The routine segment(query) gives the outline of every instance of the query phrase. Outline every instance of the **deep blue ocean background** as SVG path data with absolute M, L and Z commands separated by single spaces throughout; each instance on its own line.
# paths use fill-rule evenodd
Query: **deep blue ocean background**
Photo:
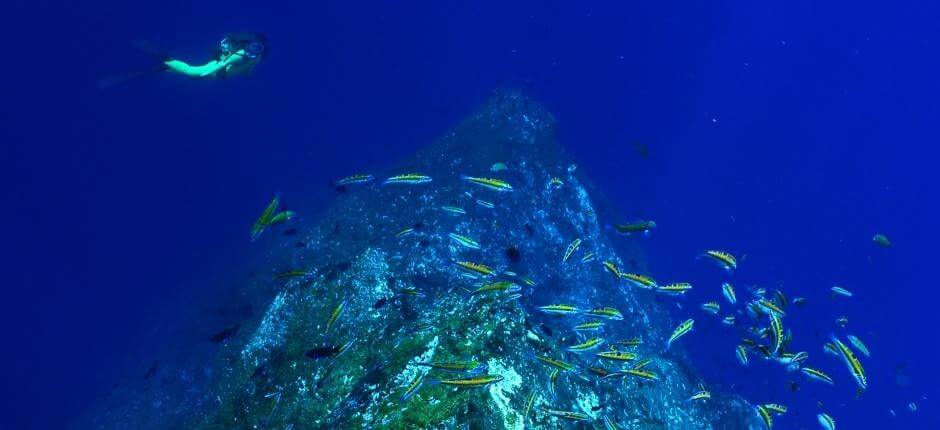
M 816 428 L 817 400 L 846 428 L 938 428 L 938 285 L 940 116 L 940 4 L 929 1 L 650 2 L 554 1 L 319 2 L 292 4 L 226 1 L 136 3 L 107 0 L 88 3 L 18 2 L 7 16 L 4 62 L 5 105 L 2 146 L 8 195 L 3 210 L 8 233 L 4 282 L 5 406 L 2 428 L 64 428 L 123 376 L 142 374 L 166 345 L 205 338 L 186 329 L 229 277 L 262 252 L 247 241 L 247 230 L 275 191 L 308 215 L 331 205 L 328 179 L 381 168 L 431 142 L 482 103 L 495 88 L 516 87 L 546 105 L 558 118 L 560 143 L 623 213 L 623 219 L 654 219 L 660 227 L 645 244 L 650 266 L 659 278 L 696 279 L 696 290 L 680 304 L 696 310 L 702 301 L 717 299 L 722 273 L 693 258 L 705 248 L 725 249 L 745 257 L 732 278 L 742 286 L 757 282 L 810 300 L 785 320 L 796 334 L 795 346 L 817 357 L 837 315 L 849 316 L 849 330 L 866 340 L 874 355 L 865 361 L 871 388 L 858 400 L 844 367 L 829 365 L 836 387 L 802 384 L 799 393 L 790 393 L 780 367 L 756 361 L 746 369 L 734 363 L 734 337 L 706 318 L 686 344 L 707 382 L 757 401 L 789 404 L 791 413 L 777 420 L 777 428 Z M 266 31 L 272 44 L 270 56 L 251 77 L 211 83 L 158 75 L 99 92 L 94 82 L 108 75 L 149 67 L 152 60 L 132 47 L 129 41 L 145 39 L 184 59 L 203 61 L 224 33 L 239 30 Z M 828 288 L 837 283 L 857 293 L 851 300 L 832 301 Z M 874 233 L 885 233 L 896 246 L 883 250 L 870 241 Z M 636 152 L 637 142 L 649 149 L 648 159 Z

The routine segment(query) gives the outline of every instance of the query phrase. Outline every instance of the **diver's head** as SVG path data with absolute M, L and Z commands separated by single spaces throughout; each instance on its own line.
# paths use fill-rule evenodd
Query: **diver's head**
M 261 61 L 267 55 L 269 48 L 267 38 L 263 33 L 246 32 L 244 33 L 229 33 L 220 41 L 220 47 L 222 54 L 226 56 L 238 51 L 242 50 L 249 59 L 255 62 Z

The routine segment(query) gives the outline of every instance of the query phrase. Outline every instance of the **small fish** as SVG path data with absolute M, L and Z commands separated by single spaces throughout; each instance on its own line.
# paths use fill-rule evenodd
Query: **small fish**
M 495 274 L 495 271 L 491 267 L 481 264 L 465 261 L 458 261 L 454 263 L 458 266 L 458 267 L 466 272 L 478 275 L 487 276 L 491 276 Z
M 551 367 L 559 369 L 563 371 L 573 371 L 577 368 L 575 366 L 569 363 L 546 356 L 541 355 L 537 355 L 530 352 L 526 354 L 527 356 Z
M 692 330 L 694 325 L 694 319 L 687 319 L 678 325 L 668 339 L 666 349 L 668 349 L 671 345 L 674 342 Z
M 412 364 L 417 366 L 428 367 L 437 370 L 453 373 L 459 373 L 478 374 L 487 370 L 487 364 L 476 361 L 468 361 L 464 362 L 416 362 Z
M 567 351 L 579 353 L 595 349 L 600 345 L 604 343 L 604 339 L 596 337 L 587 340 L 579 344 L 573 345 L 566 348 Z
M 595 255 L 593 252 L 589 252 L 582 257 L 581 260 L 582 263 L 587 263 L 595 260 Z
M 449 236 L 453 242 L 468 248 L 475 249 L 480 249 L 481 247 L 478 242 L 469 237 L 461 235 L 454 233 L 449 233 Z
M 564 254 L 563 258 L 562 263 L 565 263 L 570 257 L 578 248 L 582 242 L 580 238 L 577 238 L 569 244 Z
M 555 384 L 560 374 L 561 370 L 556 368 L 551 371 L 549 375 L 548 388 L 549 393 L 552 399 L 556 398 Z
M 373 175 L 369 174 L 357 174 L 343 178 L 333 181 L 332 185 L 335 187 L 357 184 L 364 184 L 372 181 L 375 179 Z
M 784 334 L 782 321 L 778 315 L 772 312 L 770 315 L 771 330 L 774 337 L 774 346 L 772 354 L 776 355 L 780 350 L 783 343 Z
M 836 348 L 840 353 L 847 368 L 852 375 L 861 390 L 865 390 L 867 387 L 867 378 L 863 367 L 858 359 L 848 346 L 847 346 L 833 335 L 832 341 Z
M 873 242 L 877 245 L 884 248 L 888 248 L 892 246 L 892 242 L 883 234 L 875 234 L 872 238 Z
M 857 337 L 850 334 L 846 336 L 849 341 L 855 348 L 857 350 L 862 353 L 867 357 L 870 357 L 870 352 L 866 345 Z
M 622 279 L 626 280 L 629 285 L 639 288 L 644 289 L 656 289 L 658 285 L 655 280 L 648 276 L 638 274 L 630 273 L 622 273 L 621 275 Z
M 489 169 L 493 172 L 497 172 L 504 171 L 508 169 L 508 167 L 505 163 L 501 162 L 498 162 L 493 164 Z
M 536 392 L 534 389 L 527 398 L 524 409 L 522 419 L 523 421 L 527 420 L 528 416 L 529 415 L 534 404 L 536 399 Z
M 560 315 L 566 315 L 575 314 L 580 312 L 578 308 L 572 305 L 564 304 L 554 304 L 550 305 L 540 306 L 539 309 L 543 312 L 551 314 Z
M 522 282 L 528 286 L 532 287 L 536 285 L 535 281 L 530 278 L 526 277 L 524 277 L 523 279 L 522 277 Z
M 400 401 L 404 402 L 411 398 L 415 394 L 416 394 L 423 384 L 426 374 L 423 373 L 416 376 L 408 386 L 402 396 Z
M 443 206 L 442 205 L 441 210 L 452 213 L 462 215 L 466 214 L 466 211 L 462 208 L 454 206 Z
M 636 368 L 626 369 L 621 372 L 624 374 L 634 376 L 642 379 L 651 380 L 658 380 L 659 378 L 657 374 L 653 372 L 640 369 Z
M 823 382 L 831 385 L 835 384 L 832 378 L 823 372 L 817 369 L 803 366 L 805 367 L 801 367 L 801 371 L 810 379 L 816 381 Z
M 618 430 L 619 428 L 611 419 L 608 415 L 604 415 L 603 417 L 604 429 L 607 430 Z
M 838 317 L 835 321 L 836 324 L 843 328 L 847 325 L 848 321 L 848 318 L 844 316 L 840 316 L 842 317 Z
M 648 358 L 643 360 L 642 360 L 635 363 L 632 368 L 636 370 L 639 370 L 644 368 L 649 365 L 652 361 L 653 360 Z
M 737 359 L 742 365 L 747 366 L 749 361 L 747 350 L 744 345 L 738 345 L 735 350 Z
M 635 353 L 616 350 L 612 349 L 611 350 L 598 352 L 596 355 L 599 358 L 616 361 L 630 361 L 634 360 L 638 357 Z
M 724 296 L 729 303 L 733 305 L 736 304 L 736 296 L 734 288 L 732 284 L 728 283 L 723 283 L 721 286 L 723 296 Z
M 390 177 L 383 181 L 383 185 L 394 184 L 422 184 L 427 183 L 432 181 L 432 178 L 426 175 L 414 173 L 407 174 L 403 174 Z
M 656 291 L 662 293 L 670 295 L 680 295 L 684 294 L 689 291 L 693 288 L 691 284 L 683 282 L 678 282 L 657 287 Z
M 406 287 L 398 290 L 398 294 L 403 296 L 418 297 L 425 297 L 425 294 L 415 288 L 411 287 Z
M 509 301 L 517 299 L 522 297 L 522 294 L 520 293 L 511 293 L 505 297 L 505 301 Z
M 542 411 L 548 415 L 557 417 L 573 421 L 592 421 L 591 417 L 585 414 L 579 412 L 558 410 L 553 409 L 543 406 Z
M 729 271 L 736 269 L 737 265 L 737 261 L 735 257 L 729 253 L 721 251 L 715 250 L 708 250 L 704 252 L 704 256 L 711 258 L 724 268 Z
M 917 411 L 917 404 L 914 402 L 910 402 L 908 405 L 908 409 L 913 413 Z
M 477 376 L 459 378 L 434 380 L 430 382 L 433 384 L 441 384 L 450 386 L 471 388 L 484 387 L 502 381 L 503 376 L 486 374 Z
M 853 293 L 843 287 L 839 286 L 833 286 L 831 290 L 834 296 L 853 297 Z
M 296 278 L 309 278 L 315 276 L 316 274 L 315 272 L 306 270 L 298 269 L 293 269 L 295 270 L 290 270 L 276 274 L 273 279 L 276 280 L 280 280 Z
M 735 315 L 731 314 L 733 315 L 729 315 L 725 316 L 722 320 L 722 323 L 730 326 L 735 324 Z
M 782 316 L 786 315 L 784 310 L 780 308 L 777 304 L 772 301 L 764 299 L 760 299 L 757 303 L 760 308 L 769 314 L 773 315 Z
M 351 340 L 338 347 L 331 357 L 329 361 L 332 363 L 334 361 L 346 352 L 354 342 L 354 340 Z
M 553 188 L 560 188 L 564 186 L 564 181 L 557 177 L 553 177 L 549 182 L 549 186 Z
M 514 293 L 520 291 L 521 287 L 514 283 L 509 281 L 500 281 L 483 285 L 469 294 L 474 295 L 491 292 L 500 293 Z
M 270 223 L 270 219 L 274 216 L 280 201 L 279 195 L 275 195 L 275 196 L 256 221 L 251 229 L 250 236 L 251 241 L 255 240 L 263 233 Z
M 596 331 L 601 329 L 606 324 L 601 321 L 593 321 L 591 322 L 583 323 L 575 326 L 574 329 L 576 331 Z
M 710 392 L 705 390 L 702 390 L 694 394 L 688 399 L 686 400 L 689 402 L 699 400 L 706 400 L 711 398 L 711 394 Z
M 833 355 L 838 356 L 841 354 L 833 342 L 828 342 L 824 344 L 823 349 L 825 353 Z
M 305 352 L 305 357 L 316 360 L 322 358 L 326 357 L 330 357 L 334 355 L 339 351 L 339 347 L 328 345 L 324 346 L 313 348 Z
M 479 199 L 476 199 L 475 202 L 482 207 L 491 209 L 495 207 L 494 203 L 487 201 Z
M 807 301 L 807 299 L 803 297 L 795 297 L 792 301 L 793 304 L 798 306 L 805 305 L 805 304 Z
M 716 302 L 713 301 L 711 302 L 702 303 L 701 308 L 705 311 L 712 314 L 717 314 L 720 310 L 720 305 Z
M 628 223 L 615 225 L 614 228 L 617 233 L 628 235 L 632 233 L 641 232 L 646 235 L 650 234 L 651 230 L 657 227 L 656 223 L 653 221 L 636 221 Z
M 608 260 L 603 263 L 604 268 L 616 278 L 619 279 L 621 278 L 621 272 L 620 270 L 613 261 Z
M 329 333 L 330 330 L 341 317 L 345 311 L 348 301 L 344 300 L 335 307 L 327 321 L 326 326 L 325 333 Z
M 768 430 L 772 428 L 773 424 L 773 418 L 769 409 L 768 409 L 763 405 L 758 405 L 756 408 L 757 413 L 761 418 L 765 425 Z
M 499 179 L 477 177 L 473 177 L 462 175 L 461 179 L 468 182 L 485 187 L 486 188 L 497 191 L 513 191 L 513 187 L 506 182 Z
M 589 316 L 604 318 L 610 320 L 623 320 L 624 318 L 621 312 L 615 308 L 607 307 L 601 307 L 603 308 L 598 308 L 587 311 L 586 314 Z
M 824 430 L 836 430 L 836 425 L 835 421 L 832 417 L 825 413 L 818 413 L 817 418 L 819 423 Z
M 643 342 L 642 338 L 638 337 L 634 337 L 634 338 L 625 339 L 617 341 L 616 343 L 620 345 L 633 346 L 637 346 L 643 344 Z
M 780 404 L 773 403 L 769 403 L 763 405 L 766 409 L 775 414 L 780 415 L 785 414 L 788 410 L 787 406 Z
M 412 228 L 406 228 L 396 233 L 395 238 L 399 238 L 412 234 L 415 230 Z
M 292 211 L 282 211 L 272 216 L 268 222 L 268 225 L 280 224 L 288 221 L 292 219 L 296 216 L 296 213 Z

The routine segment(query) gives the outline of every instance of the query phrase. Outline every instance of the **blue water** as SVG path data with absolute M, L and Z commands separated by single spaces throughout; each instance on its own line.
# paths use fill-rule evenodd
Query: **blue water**
M 311 214 L 331 204 L 326 181 L 404 158 L 442 134 L 499 87 L 516 87 L 546 105 L 558 118 L 560 142 L 628 218 L 654 218 L 660 227 L 645 244 L 650 267 L 664 278 L 697 279 L 698 288 L 680 304 L 694 312 L 702 301 L 715 299 L 723 274 L 693 257 L 703 249 L 715 247 L 746 255 L 732 279 L 742 284 L 758 283 L 810 301 L 786 321 L 796 334 L 795 345 L 819 356 L 819 341 L 835 329 L 833 318 L 848 315 L 850 332 L 865 338 L 874 355 L 865 361 L 871 388 L 858 400 L 843 368 L 830 365 L 836 388 L 804 384 L 791 394 L 779 367 L 756 363 L 744 370 L 733 361 L 735 340 L 705 319 L 687 345 L 705 379 L 757 402 L 786 402 L 794 412 L 777 420 L 779 428 L 815 428 L 816 401 L 839 419 L 839 428 L 936 428 L 939 381 L 933 365 L 938 349 L 935 269 L 940 209 L 937 197 L 940 130 L 940 6 L 933 2 L 739 2 L 503 2 L 381 2 L 267 6 L 239 1 L 133 3 L 106 1 L 62 7 L 49 3 L 15 6 L 5 57 L 29 66 L 5 69 L 4 81 L 10 84 L 2 145 L 11 188 L 4 210 L 10 235 L 3 323 L 9 329 L 5 428 L 63 428 L 125 373 L 146 371 L 156 346 L 171 343 L 182 320 L 205 311 L 180 305 L 215 294 L 226 274 L 256 257 L 245 239 L 247 228 L 274 191 L 290 196 Z M 204 59 L 222 34 L 235 30 L 265 30 L 273 44 L 270 56 L 251 77 L 218 82 L 199 82 L 160 75 L 97 92 L 94 81 L 110 74 L 148 67 L 151 60 L 128 43 L 143 38 L 195 62 Z M 827 289 L 838 282 L 857 293 L 851 300 L 832 301 Z M 896 246 L 883 250 L 870 242 L 874 233 L 885 233 Z M 646 160 L 634 149 L 637 141 L 650 149 Z M 897 384 L 900 364 L 911 383 Z

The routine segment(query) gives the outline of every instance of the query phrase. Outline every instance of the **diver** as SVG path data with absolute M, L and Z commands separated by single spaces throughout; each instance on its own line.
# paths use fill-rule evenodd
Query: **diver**
M 122 75 L 101 80 L 98 84 L 100 90 L 134 78 L 161 72 L 176 73 L 196 79 L 222 79 L 235 76 L 249 74 L 268 55 L 269 47 L 266 36 L 261 33 L 244 32 L 246 33 L 230 33 L 224 36 L 217 46 L 213 59 L 204 64 L 198 65 L 193 65 L 158 51 L 148 44 L 141 42 L 134 42 L 137 47 L 155 57 L 160 61 L 159 65 L 152 69 Z

